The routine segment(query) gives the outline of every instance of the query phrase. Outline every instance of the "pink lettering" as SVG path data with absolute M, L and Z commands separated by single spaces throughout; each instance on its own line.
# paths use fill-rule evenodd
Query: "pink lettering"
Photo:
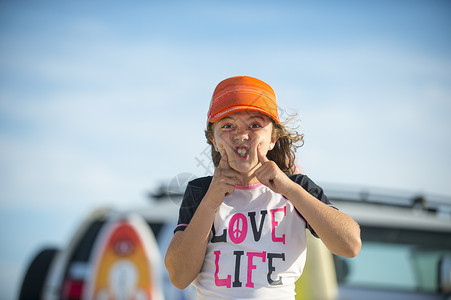
M 281 243 L 285 244 L 285 234 L 282 235 L 282 237 L 276 237 L 275 233 L 275 229 L 279 224 L 280 223 L 275 220 L 275 214 L 278 212 L 283 212 L 283 216 L 286 216 L 286 206 L 282 207 L 284 208 L 272 209 L 270 211 L 272 218 L 271 217 L 272 234 L 272 241 L 275 242 L 283 242 Z
M 266 253 L 265 251 L 261 253 L 255 252 L 249 252 L 247 253 L 248 259 L 247 279 L 246 287 L 253 288 L 254 288 L 254 284 L 252 281 L 252 270 L 255 269 L 256 269 L 256 265 L 253 264 L 253 260 L 254 256 L 258 256 L 258 257 L 262 258 L 262 262 L 266 262 Z
M 221 252 L 219 251 L 214 251 L 215 257 L 215 268 L 216 266 L 215 275 L 215 282 L 216 286 L 226 286 L 227 288 L 231 288 L 231 275 L 227 275 L 227 278 L 223 279 L 219 279 L 218 275 L 219 271 L 219 259 Z
M 242 243 L 245 239 L 247 235 L 248 227 L 247 219 L 246 219 L 245 215 L 241 214 L 242 213 L 238 213 L 233 215 L 229 222 L 229 225 L 228 230 L 230 239 L 233 243 L 237 244 Z

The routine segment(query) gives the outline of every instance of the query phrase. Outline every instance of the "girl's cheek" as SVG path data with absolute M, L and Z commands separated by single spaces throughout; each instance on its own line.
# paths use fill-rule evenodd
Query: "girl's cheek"
M 224 149 L 231 148 L 229 147 L 231 143 L 229 139 L 228 138 L 227 133 L 222 133 L 215 136 L 216 143 L 219 149 L 223 148 Z
M 214 137 L 216 141 L 221 141 L 223 142 L 226 138 L 227 140 L 227 133 L 222 132 L 218 132 L 214 134 Z
M 264 149 L 268 147 L 269 147 L 270 140 L 265 139 L 265 137 L 259 136 L 255 139 L 255 145 L 253 145 L 257 148 L 259 144 L 261 148 L 262 146 L 262 149 Z
M 214 132 L 213 137 L 214 135 L 215 146 L 219 149 L 217 150 L 221 150 L 224 147 L 222 146 L 223 142 L 222 135 L 220 133 Z

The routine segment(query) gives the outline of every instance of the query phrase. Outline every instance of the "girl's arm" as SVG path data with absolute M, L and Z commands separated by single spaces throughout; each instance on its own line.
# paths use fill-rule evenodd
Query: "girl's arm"
M 255 173 L 259 181 L 267 186 L 277 193 L 284 195 L 295 207 L 302 215 L 314 230 L 329 250 L 334 254 L 347 257 L 353 257 L 357 255 L 361 248 L 360 227 L 351 217 L 333 208 L 328 206 L 314 197 L 301 186 L 294 182 L 284 174 L 274 162 L 267 159 L 265 155 L 258 148 L 259 160 L 262 165 Z
M 320 201 L 314 197 L 301 186 L 293 182 L 292 187 L 285 196 L 291 201 L 298 211 L 302 212 L 302 215 L 314 230 L 329 250 L 334 254 L 347 257 L 355 257 L 359 252 L 361 248 L 360 227 L 351 217 Z
M 184 231 L 176 231 L 166 253 L 165 260 L 165 265 L 168 271 L 171 281 L 177 288 L 182 289 L 186 288 L 197 276 L 201 269 L 204 259 L 209 235 L 215 214 L 215 209 L 210 207 L 205 203 L 209 202 L 204 198 L 197 209 L 190 223 Z

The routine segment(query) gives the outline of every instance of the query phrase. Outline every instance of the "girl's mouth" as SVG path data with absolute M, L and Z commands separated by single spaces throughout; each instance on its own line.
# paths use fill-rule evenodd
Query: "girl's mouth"
M 249 149 L 246 147 L 240 146 L 235 148 L 235 152 L 239 157 L 243 159 L 247 159 L 249 155 Z

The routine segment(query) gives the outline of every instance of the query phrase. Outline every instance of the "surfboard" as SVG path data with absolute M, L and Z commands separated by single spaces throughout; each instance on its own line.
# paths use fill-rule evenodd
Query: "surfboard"
M 142 217 L 136 214 L 125 214 L 119 216 L 105 225 L 96 242 L 91 261 L 92 268 L 86 288 L 83 294 L 83 299 L 102 300 L 159 300 L 164 298 L 161 286 L 161 277 L 162 259 L 154 235 Z

